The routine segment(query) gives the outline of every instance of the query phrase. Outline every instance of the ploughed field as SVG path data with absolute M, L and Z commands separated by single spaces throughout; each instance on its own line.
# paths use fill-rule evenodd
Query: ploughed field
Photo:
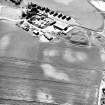
M 53 44 L 51 43 L 40 43 L 24 31 L 6 23 L 1 22 L 0 25 L 1 25 L 0 30 L 1 33 L 0 38 L 0 100 L 1 104 L 8 105 L 18 104 L 22 105 L 23 104 L 28 105 L 33 104 L 43 104 L 47 103 L 58 104 L 84 105 L 96 105 L 97 101 L 98 90 L 102 76 L 102 71 L 104 67 L 104 62 L 102 62 L 100 56 L 98 48 L 94 47 L 89 48 L 72 46 L 72 45 L 67 46 L 63 41 L 58 43 Z M 5 30 L 3 30 L 4 28 L 5 26 Z

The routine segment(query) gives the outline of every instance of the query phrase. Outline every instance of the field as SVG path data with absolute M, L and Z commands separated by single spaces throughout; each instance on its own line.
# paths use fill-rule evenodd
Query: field
M 68 47 L 64 42 L 56 43 L 57 44 L 48 43 L 50 44 L 45 43 L 41 43 L 34 39 L 31 35 L 24 31 L 10 24 L 11 23 L 0 22 L 0 104 L 3 105 L 44 105 L 50 103 L 50 104 L 73 105 L 97 105 L 98 87 L 99 89 L 100 82 L 102 78 L 102 72 L 104 68 L 104 62 L 101 61 L 99 51 L 97 47 L 86 48 L 82 48 L 69 45 Z M 56 8 L 57 11 L 62 11 L 64 14 L 73 16 L 80 24 L 88 28 L 90 28 L 94 30 L 98 29 L 103 26 L 103 18 L 96 10 L 96 9 L 89 4 L 88 1 L 79 0 L 79 1 L 75 0 L 68 5 L 70 6 L 64 6 L 63 4 L 61 9 L 61 5 L 56 3 L 52 1 L 50 2 L 51 1 L 40 0 L 40 4 L 38 0 L 35 1 L 35 2 L 41 5 L 43 5 L 43 4 L 48 7 L 54 9 Z M 83 52 L 87 54 L 87 60 L 83 61 L 71 62 L 65 61 L 62 57 L 66 49 L 71 49 L 75 52 Z M 55 76 L 53 77 L 50 75 L 44 75 L 46 74 L 44 70 L 41 66 L 43 64 L 49 64 L 56 68 Z M 47 57 L 43 55 L 43 53 L 45 49 L 56 49 L 60 51 L 59 55 L 55 57 Z M 47 73 L 51 71 L 50 68 L 47 72 Z M 65 79 L 65 78 L 67 74 L 68 79 Z M 63 74 L 65 75 L 63 79 Z M 9 41 L 5 41 L 5 39 L 7 40 Z

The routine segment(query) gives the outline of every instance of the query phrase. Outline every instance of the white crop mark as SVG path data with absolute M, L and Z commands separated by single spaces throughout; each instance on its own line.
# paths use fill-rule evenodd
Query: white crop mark
M 0 4 L 0 14 L 2 10 L 2 6 L 3 8 L 4 6 Z
M 67 48 L 64 52 L 63 59 L 68 62 L 74 63 L 76 61 L 76 57 L 72 55 L 74 54 L 73 53 L 72 50 L 68 49 Z
M 55 103 L 54 102 L 52 95 L 48 92 L 46 92 L 42 90 L 38 90 L 37 93 L 37 100 L 41 102 L 51 103 Z
M 0 49 L 5 50 L 8 46 L 10 42 L 10 37 L 6 35 L 4 36 L 0 39 Z
M 86 60 L 87 59 L 87 55 L 83 52 L 77 52 L 73 51 L 70 49 L 66 49 L 63 54 L 63 60 L 68 61 L 66 62 L 74 63 Z
M 44 75 L 47 77 L 53 78 L 59 80 L 69 81 L 69 77 L 66 73 L 59 71 L 61 70 L 57 71 L 59 70 L 57 69 L 51 65 L 49 64 L 42 64 L 41 66 L 44 72 Z
M 99 55 L 100 53 L 100 58 L 102 62 L 105 62 L 105 49 L 103 47 L 101 50 L 100 48 Z
M 44 52 L 44 56 L 54 57 L 55 56 L 59 54 L 59 52 L 55 49 L 48 49 L 44 50 L 43 54 Z
M 105 53 L 100 53 L 100 57 L 102 62 L 105 62 Z
M 85 53 L 81 52 L 76 52 L 76 56 L 77 60 L 82 61 L 86 60 L 87 56 Z

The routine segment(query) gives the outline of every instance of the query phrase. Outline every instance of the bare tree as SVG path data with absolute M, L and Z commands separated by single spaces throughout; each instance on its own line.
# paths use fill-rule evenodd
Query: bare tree
M 14 5 L 20 5 L 23 0 L 9 0 L 14 3 L 16 4 Z

